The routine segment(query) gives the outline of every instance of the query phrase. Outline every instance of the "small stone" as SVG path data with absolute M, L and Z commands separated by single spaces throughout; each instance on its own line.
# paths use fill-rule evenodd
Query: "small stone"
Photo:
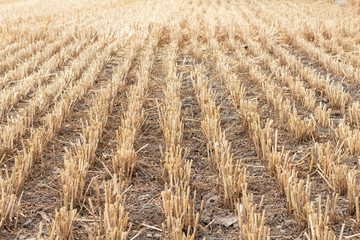
M 346 5 L 347 3 L 347 1 L 345 0 L 335 0 L 334 5 L 339 6 L 337 7 L 342 7 Z
M 224 218 L 220 220 L 220 224 L 226 227 L 230 227 L 231 226 L 237 222 L 237 218 L 235 217 L 226 217 L 228 218 Z
M 28 220 L 30 221 L 25 222 L 22 226 L 25 228 L 29 227 L 32 222 L 32 220 Z
M 210 204 L 208 203 L 213 204 L 219 201 L 219 197 L 216 195 L 211 196 L 209 199 L 208 199 L 206 203 L 208 204 Z
M 203 179 L 204 177 L 200 175 L 198 175 L 195 177 L 195 181 L 196 179 L 198 181 Z

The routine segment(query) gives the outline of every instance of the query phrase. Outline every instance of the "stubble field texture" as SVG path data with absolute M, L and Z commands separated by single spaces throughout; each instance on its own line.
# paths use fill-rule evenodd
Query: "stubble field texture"
M 173 240 L 196 239 L 233 239 L 254 240 L 277 239 L 304 239 L 315 240 L 360 239 L 360 20 L 359 2 L 244 0 L 202 0 L 68 1 L 0 0 L 0 239 L 100 239 L 169 239 Z

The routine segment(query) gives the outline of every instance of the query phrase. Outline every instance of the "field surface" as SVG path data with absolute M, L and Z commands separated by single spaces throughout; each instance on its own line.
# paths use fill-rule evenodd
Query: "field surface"
M 209 239 L 244 239 L 252 240 L 275 239 L 306 239 L 315 240 L 360 239 L 360 173 L 360 17 L 358 8 L 354 2 L 245 0 L 67 1 L 0 0 L 0 239 Z

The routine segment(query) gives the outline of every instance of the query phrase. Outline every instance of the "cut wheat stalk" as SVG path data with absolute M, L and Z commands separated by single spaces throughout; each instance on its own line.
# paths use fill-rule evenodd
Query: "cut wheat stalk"
M 106 88 L 100 89 L 94 100 L 94 105 L 90 109 L 88 116 L 88 120 L 83 128 L 83 133 L 82 140 L 78 139 L 77 143 L 73 147 L 71 151 L 66 151 L 65 158 L 65 166 L 61 174 L 63 190 L 61 194 L 62 198 L 62 204 L 67 211 L 76 211 L 76 207 L 80 205 L 84 201 L 85 187 L 85 182 L 89 166 L 93 164 L 95 160 L 95 153 L 106 123 L 108 118 L 108 115 L 114 103 L 114 99 L 118 93 L 125 85 L 124 77 L 125 77 L 130 67 L 131 62 L 135 56 L 136 50 L 131 53 L 133 54 L 129 54 L 125 64 L 117 69 L 111 81 Z M 68 225 L 73 223 L 63 222 L 63 218 L 57 222 L 55 222 L 53 228 L 55 228 L 56 223 L 61 225 L 65 224 L 68 226 L 70 233 L 73 225 L 69 226 Z M 116 42 L 110 53 L 115 52 L 119 46 L 118 47 Z M 117 202 L 118 211 L 124 211 L 119 204 L 122 202 Z M 61 228 L 56 231 L 64 231 Z M 100 72 L 96 71 L 97 75 Z
M 89 231 L 89 239 L 94 240 L 107 240 L 116 239 L 123 240 L 128 239 L 130 233 L 132 228 L 132 223 L 129 222 L 129 213 L 125 209 L 125 202 L 126 204 L 125 194 L 126 188 L 125 190 L 126 183 L 124 182 L 114 174 L 112 180 L 102 183 L 104 189 L 105 199 L 104 207 L 101 215 L 102 219 L 99 220 L 99 223 L 94 225 L 93 231 Z M 90 201 L 90 207 L 92 204 Z
M 316 129 L 316 122 L 313 117 L 307 118 L 302 119 L 297 113 L 297 109 L 293 106 L 291 104 L 289 100 L 284 98 L 284 92 L 275 82 L 271 81 L 269 77 L 264 76 L 261 71 L 246 61 L 244 61 L 244 55 L 239 51 L 237 51 L 237 56 L 243 64 L 241 64 L 241 69 L 248 72 L 250 76 L 252 81 L 262 88 L 265 94 L 265 97 L 269 105 L 271 105 L 278 117 L 280 122 L 284 124 L 288 128 L 295 140 L 300 141 L 307 140 L 311 138 L 315 135 Z M 218 64 L 218 68 L 225 72 L 228 72 L 229 66 L 224 63 L 226 58 L 220 51 L 218 54 L 222 60 Z M 260 47 L 254 47 L 253 51 L 255 56 L 263 56 L 263 54 L 260 54 L 262 51 Z M 276 63 L 270 60 L 266 61 L 270 67 Z M 233 99 L 238 106 L 239 99 Z M 250 39 L 246 39 L 248 46 L 251 41 Z M 235 91 L 230 88 L 230 93 Z M 230 77 L 230 87 L 232 81 Z
M 242 203 L 238 203 L 236 206 L 236 210 L 238 218 L 238 225 L 241 230 L 241 234 L 240 239 L 245 240 L 270 240 L 270 228 L 266 226 L 265 221 L 265 211 L 259 212 L 257 205 L 253 203 L 253 195 L 249 195 L 248 193 L 244 192 L 243 194 Z
M 288 41 L 295 46 L 305 53 L 311 58 L 319 62 L 325 69 L 330 69 L 337 76 L 346 78 L 350 81 L 356 84 L 359 84 L 359 72 L 351 65 L 338 61 L 334 59 L 329 55 L 323 49 L 315 47 L 312 43 L 306 40 L 297 33 L 297 27 L 289 27 L 292 26 L 298 26 L 299 22 L 295 21 L 289 23 L 285 25 L 282 23 L 290 21 L 284 17 L 280 15 L 279 16 L 276 23 L 276 27 L 286 32 L 288 36 Z M 256 11 L 260 11 L 261 8 L 267 13 L 261 15 L 266 22 L 272 14 L 272 10 L 267 9 L 261 4 L 255 4 L 259 6 Z
M 93 106 L 89 109 L 88 119 L 84 125 L 83 130 L 82 139 L 79 139 L 73 147 L 71 151 L 67 151 L 65 155 L 65 167 L 62 173 L 63 192 L 63 196 L 69 196 L 72 203 L 75 207 L 83 201 L 84 196 L 83 196 L 85 184 L 85 179 L 89 166 L 94 164 L 95 160 L 95 153 L 103 132 L 110 112 L 114 103 L 114 99 L 120 90 L 124 89 L 125 85 L 125 77 L 130 67 L 131 63 L 137 51 L 133 51 L 128 55 L 128 59 L 126 59 L 125 64 L 118 68 L 106 88 L 99 90 L 95 97 Z M 70 180 L 70 184 L 66 182 Z M 82 187 L 78 190 L 76 189 Z M 73 194 L 74 192 L 78 194 Z
M 22 43 L 24 44 L 23 48 L 18 51 L 12 53 L 11 57 L 1 62 L 0 63 L 0 72 L 4 73 L 8 71 L 13 69 L 19 62 L 22 62 L 33 55 L 41 49 L 42 49 L 47 45 L 52 43 L 50 39 L 50 42 L 49 42 L 42 40 L 35 42 L 26 47 L 24 43 L 25 42 L 20 42 L 20 44 Z M 1 54 L 0 54 L 0 59 L 3 59 L 1 58 L 6 56 Z M 22 45 L 18 45 L 16 46 L 20 46 Z
M 72 42 L 74 39 L 72 35 L 68 35 L 53 43 L 46 47 L 43 51 L 39 52 L 33 56 L 18 68 L 13 69 L 12 71 L 6 72 L 5 76 L 1 79 L 0 84 L 0 89 L 3 89 L 9 82 L 20 79 L 23 79 L 34 71 L 36 70 L 39 65 L 44 63 L 47 59 L 61 50 L 61 47 L 63 47 L 68 44 Z
M 0 125 L 0 128 L 3 134 L 0 140 L 2 144 L 0 150 L 0 154 L 9 153 L 14 150 L 14 146 L 19 138 L 23 135 L 28 127 L 32 125 L 37 115 L 46 109 L 52 101 L 59 97 L 62 91 L 66 86 L 70 85 L 70 88 L 73 84 L 72 81 L 80 76 L 82 72 L 91 60 L 91 55 L 96 52 L 101 50 L 105 47 L 106 41 L 105 43 L 92 45 L 87 51 L 80 54 L 78 58 L 74 60 L 72 68 L 68 71 L 64 71 L 59 76 L 55 76 L 54 82 L 39 89 L 35 97 L 30 100 L 27 108 L 20 112 L 18 116 L 12 119 L 8 118 L 6 127 Z M 56 62 L 57 58 L 55 58 Z
M 335 234 L 329 225 L 330 225 L 330 223 L 331 215 L 334 214 L 334 208 L 333 206 L 330 210 L 330 200 L 329 195 L 326 202 L 325 211 L 322 210 L 321 197 L 317 198 L 318 212 L 316 212 L 314 205 L 314 203 L 311 203 L 308 207 L 309 216 L 308 217 L 309 219 L 310 239 L 315 240 L 322 240 L 324 239 L 329 240 L 333 240 L 337 239 Z M 333 205 L 334 206 L 336 206 L 337 199 L 335 195 L 335 199 Z
M 348 124 L 347 125 L 344 119 L 342 119 L 338 125 L 337 127 L 336 127 L 332 125 L 331 127 L 331 131 L 334 139 L 339 141 L 343 144 L 343 148 L 352 155 L 354 155 L 360 151 L 360 130 L 355 128 L 356 129 L 352 129 Z
M 331 108 L 328 108 L 328 110 L 325 104 L 323 107 L 321 103 L 315 110 L 315 118 L 318 124 L 323 127 L 329 127 L 330 125 L 330 118 L 332 110 Z
M 158 103 L 159 119 L 163 135 L 165 149 L 162 152 L 163 158 L 162 162 L 163 170 L 163 175 L 165 179 L 165 190 L 161 193 L 165 215 L 165 223 L 162 224 L 162 231 L 165 239 L 195 239 L 198 225 L 203 207 L 203 200 L 201 203 L 200 210 L 196 213 L 196 190 L 191 197 L 190 182 L 191 166 L 192 162 L 185 160 L 186 149 L 181 146 L 183 130 L 183 120 L 181 114 L 181 105 L 180 92 L 181 80 L 177 73 L 176 60 L 179 41 L 175 35 L 173 42 L 171 42 L 165 62 L 165 69 L 167 76 L 167 83 L 163 90 L 164 98 L 162 106 Z
M 242 191 L 246 189 L 246 173 L 245 169 L 240 170 L 240 164 L 238 163 L 234 166 L 231 150 L 231 145 L 227 139 L 225 133 L 221 130 L 219 109 L 216 105 L 214 99 L 214 95 L 208 86 L 207 82 L 202 75 L 203 75 L 203 70 L 200 66 L 195 69 L 195 75 L 193 78 L 193 83 L 198 100 L 203 116 L 202 126 L 203 132 L 208 141 L 211 157 L 215 166 L 219 173 L 219 182 L 223 184 L 224 188 L 224 202 L 230 209 L 234 210 L 235 204 L 241 200 Z
M 140 72 L 137 76 L 138 82 L 129 89 L 128 96 L 129 102 L 127 111 L 124 114 L 121 119 L 121 124 L 117 132 L 117 148 L 113 156 L 112 162 L 113 168 L 113 172 L 117 174 L 124 181 L 131 181 L 131 177 L 136 163 L 136 153 L 134 147 L 135 138 L 143 123 L 145 116 L 144 117 L 143 105 L 146 100 L 146 94 L 148 86 L 150 69 L 152 65 L 152 59 L 151 55 L 157 45 L 157 41 L 153 41 L 149 47 L 147 52 L 145 53 L 146 57 L 140 66 Z
M 328 74 L 326 78 L 322 76 L 313 69 L 303 65 L 296 57 L 292 55 L 286 50 L 282 48 L 273 40 L 271 36 L 271 32 L 266 29 L 263 23 L 250 15 L 246 19 L 250 22 L 253 27 L 264 34 L 262 34 L 260 39 L 263 44 L 272 52 L 280 58 L 280 62 L 284 65 L 295 74 L 300 75 L 310 86 L 320 90 L 319 92 L 325 94 L 334 108 L 342 110 L 344 112 L 346 105 L 352 100 L 349 94 L 345 92 L 343 88 L 339 85 L 335 85 L 330 82 Z M 243 11 L 244 15 L 252 14 L 252 11 Z

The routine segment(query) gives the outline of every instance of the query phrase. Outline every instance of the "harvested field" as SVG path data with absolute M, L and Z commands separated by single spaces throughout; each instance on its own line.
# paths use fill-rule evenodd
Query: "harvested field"
M 360 172 L 360 5 L 359 1 L 189 0 L 163 0 L 19 1 L 0 0 L 0 239 L 108 239 L 209 239 L 227 239 L 261 240 L 270 239 L 304 239 L 315 240 L 360 239 Z

